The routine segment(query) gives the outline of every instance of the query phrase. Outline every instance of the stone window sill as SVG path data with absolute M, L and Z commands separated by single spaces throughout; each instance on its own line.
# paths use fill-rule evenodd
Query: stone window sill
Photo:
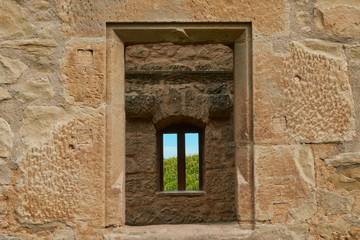
M 203 196 L 207 193 L 204 191 L 160 191 L 155 193 L 159 196 L 183 196 L 192 197 L 199 196 Z

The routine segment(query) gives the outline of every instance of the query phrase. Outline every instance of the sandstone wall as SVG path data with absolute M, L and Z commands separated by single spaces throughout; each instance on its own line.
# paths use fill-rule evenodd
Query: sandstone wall
M 106 0 L 102 1 L 28 0 L 0 0 L 0 223 L 0 239 L 138 239 L 141 230 L 129 231 L 125 226 L 107 225 L 106 218 L 107 196 L 126 191 L 120 177 L 109 194 L 104 186 L 109 172 L 106 166 L 108 160 L 106 139 L 108 131 L 107 79 L 106 22 L 251 22 L 252 34 L 252 59 L 248 62 L 252 70 L 253 94 L 253 110 L 254 181 L 251 187 L 238 168 L 234 170 L 240 191 L 235 196 L 241 201 L 243 185 L 252 189 L 254 204 L 252 221 L 241 223 L 236 229 L 228 225 L 214 226 L 212 230 L 194 226 L 194 235 L 213 233 L 217 238 L 260 239 L 360 239 L 360 140 L 357 132 L 360 128 L 360 3 L 356 0 L 209 0 L 203 1 L 181 0 Z M 191 65 L 184 65 L 182 69 L 205 70 L 210 66 L 222 66 L 218 58 L 208 60 L 199 58 Z M 160 225 L 160 231 L 150 230 L 154 239 L 164 233 Z M 242 230 L 248 224 L 252 225 L 255 230 Z M 185 48 L 183 53 L 187 55 L 190 50 Z M 234 146 L 241 143 L 235 138 Z M 165 70 L 168 65 L 160 63 Z M 190 236 L 183 232 L 180 236 Z

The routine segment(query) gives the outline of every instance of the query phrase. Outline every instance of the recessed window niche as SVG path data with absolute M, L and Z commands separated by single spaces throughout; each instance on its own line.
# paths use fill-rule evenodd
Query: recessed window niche
M 233 221 L 248 222 L 253 220 L 253 197 L 252 126 L 252 91 L 250 70 L 251 66 L 250 57 L 251 42 L 250 25 L 246 24 L 139 24 L 108 24 L 107 42 L 107 118 L 106 209 L 105 225 L 142 225 L 157 224 L 206 223 Z M 174 187 L 164 189 L 164 161 L 168 169 L 168 159 L 172 158 L 175 163 L 173 173 Z M 163 145 L 163 133 L 178 135 L 177 151 L 170 151 L 172 145 Z M 191 141 L 182 139 L 189 133 L 198 134 L 198 152 L 191 153 Z M 197 168 L 186 169 L 187 155 L 194 157 Z M 192 181 L 191 178 L 196 179 L 194 187 L 187 187 L 185 181 Z M 201 156 L 201 160 L 195 159 L 197 154 Z M 197 130 L 184 131 L 181 128 Z
M 233 104 L 234 100 L 233 67 L 233 47 L 220 44 L 178 45 L 167 43 L 158 44 L 136 45 L 127 46 L 125 52 L 126 60 L 125 89 L 126 129 L 126 224 L 133 225 L 215 222 L 236 221 L 235 194 L 235 186 Z M 185 153 L 185 133 L 200 132 L 200 128 L 205 132 L 201 144 L 201 156 L 203 160 L 197 171 L 201 180 L 202 186 L 194 191 L 186 188 L 191 180 L 190 169 L 185 160 L 200 156 L 189 152 L 196 146 L 186 146 L 189 154 Z M 159 132 L 175 134 L 176 140 L 164 138 Z M 164 189 L 163 184 L 175 186 Z M 167 173 L 172 169 L 169 177 Z

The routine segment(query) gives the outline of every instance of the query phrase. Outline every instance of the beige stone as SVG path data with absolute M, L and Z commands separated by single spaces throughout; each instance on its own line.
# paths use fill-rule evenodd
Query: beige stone
M 0 83 L 10 84 L 15 83 L 24 71 L 29 67 L 20 61 L 15 59 L 11 59 L 0 55 Z
M 344 170 L 339 173 L 335 173 L 330 177 L 331 181 L 337 189 L 344 189 L 348 191 L 351 191 L 360 189 L 360 167 L 355 167 L 357 168 L 349 168 Z
M 255 146 L 255 165 L 256 213 L 256 220 L 271 220 L 276 214 L 275 204 L 287 204 L 289 209 L 281 215 L 290 215 L 294 222 L 302 222 L 312 217 L 315 213 L 317 209 L 315 197 L 314 166 L 314 161 L 312 152 L 310 147 L 302 146 Z
M 333 158 L 325 159 L 325 162 L 329 165 L 336 167 L 342 166 L 346 166 L 360 164 L 360 152 L 349 152 L 347 153 L 342 153 L 338 155 L 337 155 Z
M 304 11 L 299 11 L 301 12 L 297 13 L 297 19 L 300 26 L 303 26 L 309 23 L 310 23 L 310 15 L 309 13 Z
M 7 122 L 7 121 L 2 118 L 0 118 L 0 157 L 8 157 L 10 156 L 13 145 L 13 138 L 14 136 L 10 126 Z
M 284 115 L 286 116 L 288 132 L 298 141 L 303 142 L 324 142 L 347 141 L 352 140 L 355 135 L 355 127 L 354 104 L 347 71 L 347 64 L 343 50 L 341 45 L 324 41 L 311 39 L 307 39 L 291 44 L 290 57 L 285 58 L 285 63 L 283 79 L 283 85 L 286 101 L 283 102 L 284 106 Z
M 105 84 L 103 78 L 105 74 L 104 42 L 100 41 L 71 41 L 67 44 L 66 53 L 63 57 L 61 67 L 61 80 L 64 85 L 65 91 L 65 96 L 68 102 L 74 102 L 81 105 L 97 106 L 104 102 L 104 91 Z
M 10 183 L 11 181 L 11 171 L 9 167 L 3 164 L 1 165 L 0 166 L 0 184 L 5 185 Z
M 57 8 L 60 17 L 63 22 L 63 33 L 72 36 L 98 36 L 103 36 L 102 27 L 104 22 L 129 22 L 141 19 L 145 22 L 165 22 L 169 19 L 176 22 L 197 22 L 201 21 L 214 22 L 249 22 L 253 21 L 254 30 L 257 35 L 285 35 L 288 31 L 288 5 L 286 0 L 261 0 L 248 2 L 246 1 L 219 1 L 215 0 L 201 1 L 192 1 L 188 0 L 182 1 L 154 0 L 155 1 L 130 0 L 122 2 L 112 0 L 102 3 L 92 0 L 87 13 L 83 14 L 84 9 L 81 1 L 73 1 L 70 3 L 60 0 L 56 0 Z
M 0 88 L 0 102 L 4 100 L 6 100 L 11 98 L 11 96 L 7 90 L 1 87 Z
M 0 38 L 4 38 L 17 37 L 26 36 L 32 34 L 34 27 L 30 22 L 27 14 L 21 6 L 15 1 L 0 1 Z
M 349 0 L 344 2 L 335 1 L 331 4 L 328 0 L 327 4 L 320 2 L 318 10 L 319 11 L 318 18 L 320 18 L 319 22 L 321 22 L 321 28 L 330 33 L 335 35 L 349 37 L 358 37 L 360 33 L 360 28 L 359 24 L 360 20 L 360 4 L 352 2 L 354 4 L 348 4 Z
M 43 107 L 37 106 L 27 108 L 25 112 L 24 126 L 24 132 L 29 134 L 23 138 L 26 145 L 28 139 L 32 139 L 31 148 L 27 148 L 26 154 L 19 163 L 19 169 L 24 177 L 16 184 L 19 191 L 19 203 L 16 207 L 19 221 L 25 224 L 42 224 L 46 226 L 46 222 L 57 224 L 64 222 L 76 230 L 76 236 L 86 239 L 102 239 L 98 236 L 99 226 L 103 226 L 104 214 L 104 170 L 104 108 L 97 109 L 91 108 L 74 108 L 66 111 L 72 112 L 74 117 L 68 121 L 69 115 L 65 110 L 58 107 Z M 72 236 L 71 231 L 58 231 L 60 236 Z M 39 125 L 46 129 L 39 134 Z M 61 224 L 58 228 L 65 228 Z M 31 129 L 34 125 L 36 129 Z
M 335 222 L 331 223 L 322 223 L 317 227 L 317 231 L 324 239 L 329 240 L 331 239 L 332 234 L 340 233 L 342 234 L 346 234 L 351 225 L 350 223 L 340 218 Z
M 350 213 L 352 208 L 354 201 L 351 197 L 345 195 L 340 195 L 336 193 L 324 190 L 324 191 L 319 191 L 320 199 L 319 203 L 321 208 L 323 208 L 325 215 L 329 215 L 344 214 Z
M 0 47 L 7 48 L 24 50 L 30 53 L 37 55 L 51 55 L 55 50 L 58 45 L 57 41 L 54 39 L 50 39 L 32 38 L 34 39 L 13 40 L 11 40 L 0 42 Z
M 73 118 L 71 114 L 67 113 L 64 109 L 60 107 L 50 106 L 29 106 L 24 112 L 24 118 L 22 131 L 24 144 L 29 148 L 34 147 L 40 147 L 51 139 L 53 131 L 58 127 L 68 122 Z
M 352 60 L 355 60 L 360 61 L 360 46 L 354 46 L 349 48 L 350 50 L 350 56 Z
M 40 10 L 44 10 L 48 9 L 50 4 L 49 3 L 48 1 L 36 1 L 33 5 L 34 8 Z
M 37 99 L 45 100 L 49 100 L 53 98 L 55 94 L 48 78 L 41 78 L 37 79 L 33 79 L 25 82 L 16 87 L 17 95 L 21 98 L 28 101 L 33 101 Z

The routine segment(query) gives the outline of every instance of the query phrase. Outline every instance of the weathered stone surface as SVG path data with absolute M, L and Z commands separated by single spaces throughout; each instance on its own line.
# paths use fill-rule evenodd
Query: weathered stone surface
M 333 158 L 325 159 L 325 162 L 329 165 L 336 167 L 343 166 L 348 166 L 353 165 L 360 164 L 360 152 L 350 152 L 346 153 L 342 153 L 338 155 L 337 155 Z
M 171 225 L 135 226 L 127 226 L 115 229 L 113 232 L 108 232 L 104 234 L 106 240 L 117 240 L 122 239 L 131 240 L 140 239 L 144 240 L 163 239 L 186 240 L 215 240 L 226 239 L 249 240 L 254 239 L 251 237 L 252 233 L 250 230 L 244 230 L 236 223 L 229 223 L 227 224 L 221 223 L 217 224 L 204 224 L 200 225 L 196 224 L 188 225 L 190 224 Z
M 157 71 L 161 70 L 172 71 L 217 71 L 232 70 L 233 62 L 233 51 L 227 46 L 220 44 L 188 45 L 181 46 L 170 43 L 160 43 L 158 44 L 135 45 L 126 47 L 126 66 L 127 70 L 148 71 L 153 70 Z
M 24 71 L 28 68 L 25 64 L 20 61 L 13 59 L 8 58 L 0 55 L 0 83 L 11 84 L 16 82 L 23 72 Z
M 325 215 L 329 215 L 344 214 L 350 213 L 354 201 L 351 197 L 347 196 L 340 195 L 333 192 L 328 191 L 324 190 L 319 192 L 320 198 L 320 207 L 322 207 L 324 211 Z
M 342 45 L 318 40 L 309 39 L 298 42 L 292 44 L 290 51 L 291 56 L 286 58 L 285 62 L 283 86 L 285 95 L 287 99 L 284 103 L 288 131 L 297 141 L 304 142 L 313 142 L 317 143 L 322 142 L 348 141 L 354 139 L 355 131 L 354 104 L 347 74 L 347 65 Z
M 359 2 L 350 0 L 341 1 L 337 0 L 333 1 L 327 0 L 322 0 L 317 2 L 318 20 L 318 27 L 322 28 L 329 33 L 340 36 L 351 37 L 359 37 L 360 33 L 360 29 L 359 25 L 360 21 L 360 6 Z
M 51 55 L 55 50 L 58 45 L 57 41 L 54 39 L 49 39 L 33 38 L 35 39 L 14 40 L 12 40 L 4 41 L 0 43 L 0 47 L 6 48 L 17 49 L 23 50 L 36 55 Z
M 17 95 L 21 98 L 28 101 L 33 101 L 37 99 L 46 100 L 51 100 L 54 96 L 55 94 L 50 82 L 48 78 L 40 78 L 38 79 L 32 79 L 28 81 L 24 82 L 17 87 L 16 86 Z
M 285 218 L 281 218 L 286 222 L 286 218 L 289 218 L 296 222 L 302 222 L 312 217 L 315 213 L 317 209 L 315 194 L 314 169 L 314 161 L 312 152 L 310 147 L 302 146 L 255 146 L 255 169 L 256 209 L 256 220 L 271 220 L 275 217 L 279 218 L 277 212 L 279 204 L 286 205 L 285 211 L 280 214 Z
M 39 148 L 44 144 L 48 142 L 51 138 L 54 130 L 60 126 L 72 120 L 73 116 L 67 112 L 63 108 L 52 106 L 30 106 L 24 111 L 23 132 L 23 140 L 25 145 L 30 149 L 33 147 L 37 147 Z
M 355 167 L 357 168 L 349 168 L 344 170 L 339 173 L 335 173 L 330 177 L 331 181 L 337 189 L 344 189 L 350 191 L 356 190 L 360 189 L 360 167 Z
M 254 122 L 254 135 L 256 143 L 278 143 L 290 141 L 287 123 L 287 117 L 283 114 L 282 103 L 284 99 L 283 93 L 280 82 L 282 74 L 283 64 L 283 60 L 282 56 L 273 53 L 271 46 L 267 43 L 262 41 L 256 42 L 255 40 L 254 45 L 254 119 L 257 119 Z M 272 119 L 277 117 L 282 116 L 285 121 L 283 126 L 273 126 L 279 124 Z
M 19 221 L 23 223 L 35 223 L 40 224 L 48 222 L 65 222 L 77 229 L 77 235 L 91 235 L 103 223 L 103 219 L 104 173 L 104 137 L 104 109 L 82 108 L 74 108 L 67 111 L 72 112 L 73 118 L 70 118 L 65 110 L 55 107 L 30 107 L 25 111 L 24 128 L 28 134 L 24 137 L 24 142 L 32 147 L 26 154 L 19 164 L 22 177 L 17 186 L 20 192 L 17 212 Z M 42 125 L 46 129 L 38 134 L 30 127 Z M 34 143 L 28 143 L 29 139 L 36 140 L 36 133 L 40 139 Z
M 100 41 L 75 41 L 69 41 L 66 47 L 66 52 L 62 59 L 61 70 L 61 80 L 64 85 L 66 98 L 68 102 L 82 105 L 97 106 L 104 102 L 104 98 L 105 84 L 104 79 L 105 71 L 104 42 Z
M 11 96 L 7 90 L 1 87 L 0 88 L 0 102 L 4 100 L 6 100 L 11 98 Z
M 28 35 L 32 33 L 34 28 L 30 22 L 27 13 L 19 5 L 16 1 L 0 1 L 0 38 L 20 37 Z
M 13 138 L 14 136 L 10 126 L 3 118 L 0 118 L 0 157 L 8 157 L 10 156 L 13 145 Z
M 345 235 L 351 225 L 350 223 L 342 219 L 338 219 L 337 221 L 330 223 L 322 223 L 317 227 L 317 231 L 320 235 L 322 237 L 327 240 L 330 240 L 333 234 L 335 234 L 339 233 L 343 235 Z
M 232 2 L 211 0 L 207 2 L 186 0 L 184 1 L 171 1 L 157 0 L 145 2 L 141 0 L 133 0 L 123 1 L 109 0 L 104 3 L 100 4 L 95 0 L 91 0 L 88 5 L 87 11 L 84 12 L 84 7 L 81 1 L 73 1 L 70 3 L 58 0 L 56 2 L 59 15 L 63 23 L 63 29 L 64 34 L 72 36 L 103 36 L 103 28 L 105 22 L 129 22 L 141 19 L 146 22 L 159 22 L 169 20 L 180 22 L 197 22 L 201 21 L 214 22 L 248 22 L 252 21 L 256 35 L 284 35 L 288 30 L 288 8 L 287 1 L 283 0 L 263 0 L 247 2 L 248 1 Z
M 0 184 L 3 185 L 9 184 L 11 181 L 11 171 L 9 167 L 4 164 L 3 164 L 1 165 L 0 166 Z

